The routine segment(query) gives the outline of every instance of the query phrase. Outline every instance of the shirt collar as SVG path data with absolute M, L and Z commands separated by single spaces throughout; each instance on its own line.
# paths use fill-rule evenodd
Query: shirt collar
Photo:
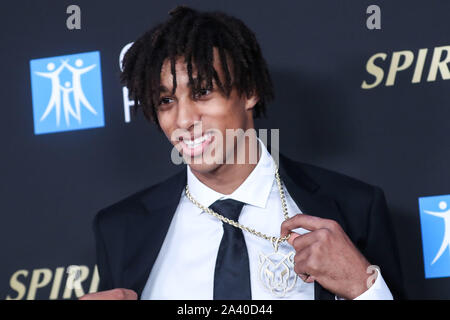
M 258 139 L 261 150 L 261 155 L 257 164 L 250 174 L 246 179 L 232 194 L 228 195 L 222 194 L 210 188 L 201 182 L 192 172 L 189 166 L 187 166 L 187 181 L 189 188 L 189 190 L 194 199 L 207 208 L 216 201 L 220 199 L 233 199 L 251 205 L 262 208 L 265 208 L 274 182 L 275 164 L 273 159 L 262 141 Z M 196 207 L 196 211 L 200 214 L 203 212 L 200 208 Z

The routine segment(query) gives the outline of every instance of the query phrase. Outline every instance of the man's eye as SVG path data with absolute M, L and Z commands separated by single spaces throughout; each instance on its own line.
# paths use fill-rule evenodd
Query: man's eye
M 198 97 L 205 96 L 211 93 L 211 90 L 209 89 L 204 88 L 200 89 L 196 92 L 194 96 L 197 98 Z
M 163 97 L 165 98 L 161 98 L 159 102 L 159 105 L 162 105 L 170 103 L 172 99 L 167 97 Z

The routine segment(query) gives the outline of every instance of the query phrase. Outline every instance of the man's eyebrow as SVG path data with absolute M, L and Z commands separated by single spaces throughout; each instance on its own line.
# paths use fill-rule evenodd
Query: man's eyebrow
M 168 93 L 172 91 L 170 90 L 166 87 L 164 85 L 160 85 L 160 93 Z M 186 84 L 187 87 L 191 88 L 192 86 L 188 81 Z M 194 78 L 194 84 L 198 83 L 197 82 L 196 78 Z M 213 87 L 215 83 L 215 79 L 213 79 Z
M 161 93 L 171 92 L 165 87 L 166 86 L 161 85 L 159 89 Z

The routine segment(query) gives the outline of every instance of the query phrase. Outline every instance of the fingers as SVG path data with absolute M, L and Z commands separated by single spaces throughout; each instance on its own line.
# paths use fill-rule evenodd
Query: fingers
M 287 242 L 293 246 L 297 253 L 294 258 L 294 271 L 304 282 L 309 283 L 314 281 L 314 278 L 307 273 L 304 269 L 304 261 L 309 255 L 309 253 L 302 249 L 306 248 L 310 243 L 314 241 L 310 235 L 311 233 L 306 234 L 302 235 L 298 234 L 299 233 L 292 232 L 290 237 Z
M 290 238 L 288 239 L 288 243 L 292 246 L 293 246 L 296 252 L 298 252 L 302 250 L 316 241 L 316 236 L 314 232 L 310 232 L 302 235 L 298 234 L 299 233 L 292 232 Z
M 306 278 L 307 279 L 302 279 L 303 281 L 307 283 L 311 283 L 315 281 L 316 280 L 314 276 L 307 275 Z
M 132 290 L 120 288 L 116 288 L 118 289 L 113 289 L 111 290 L 94 293 L 87 294 L 79 298 L 79 300 L 135 300 L 139 299 L 137 293 Z
M 315 277 L 306 273 L 299 273 L 298 276 L 306 283 L 311 283 L 315 281 L 316 280 Z
M 320 264 L 320 251 L 321 243 L 329 239 L 330 229 L 318 229 L 302 235 L 292 232 L 288 241 L 293 247 L 296 253 L 294 257 L 294 271 L 305 283 L 311 283 L 316 280 L 315 276 L 319 270 Z
M 309 273 L 313 272 L 309 268 L 308 260 L 310 256 L 311 252 L 310 248 L 307 248 L 297 253 L 294 259 L 294 271 L 303 281 L 307 283 L 311 283 L 315 281 L 316 280 L 314 276 Z
M 294 241 L 296 238 L 301 236 L 300 234 L 293 232 L 292 231 L 288 240 L 287 240 L 290 245 L 293 246 Z
M 332 220 L 326 219 L 321 218 L 304 214 L 298 214 L 285 221 L 281 225 L 281 237 L 288 235 L 291 231 L 298 228 L 302 228 L 307 230 L 312 231 L 323 228 L 332 228 L 336 222 Z
M 320 278 L 323 272 L 323 248 L 329 248 L 333 243 L 333 235 L 338 234 L 341 228 L 335 220 L 321 218 L 304 214 L 299 214 L 283 222 L 281 226 L 281 238 L 290 234 L 288 242 L 295 249 L 296 253 L 294 259 L 294 271 L 304 282 L 309 283 L 316 281 L 318 276 Z M 300 234 L 291 231 L 300 228 L 311 231 L 310 233 Z

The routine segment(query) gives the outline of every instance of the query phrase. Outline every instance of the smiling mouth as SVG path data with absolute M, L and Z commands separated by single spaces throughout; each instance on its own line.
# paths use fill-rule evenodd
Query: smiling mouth
M 214 137 L 211 133 L 206 133 L 201 136 L 195 139 L 191 139 L 185 138 L 180 139 L 180 144 L 182 148 L 183 152 L 183 154 L 193 157 L 197 156 L 203 153 L 209 144 L 213 141 Z

